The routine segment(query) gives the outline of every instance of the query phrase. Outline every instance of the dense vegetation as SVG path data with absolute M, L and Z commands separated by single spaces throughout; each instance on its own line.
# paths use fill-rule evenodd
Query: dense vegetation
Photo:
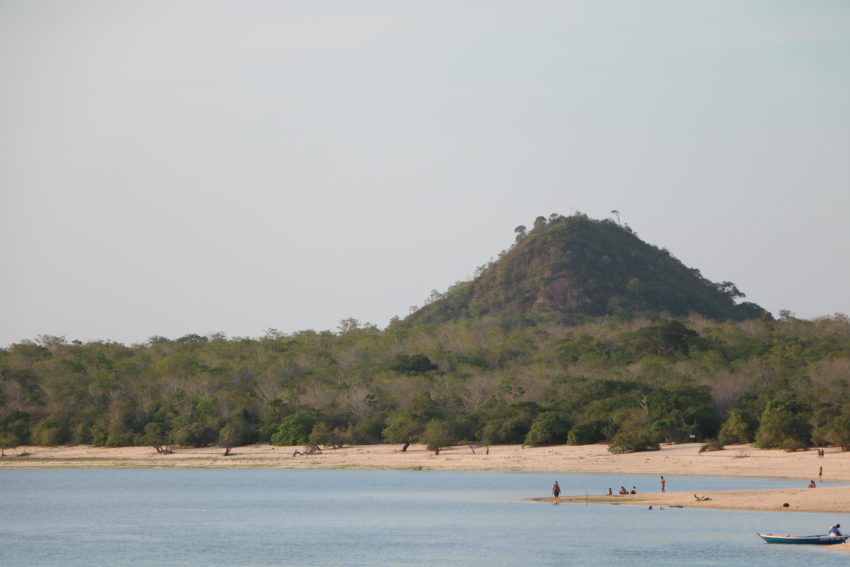
M 754 441 L 764 447 L 802 448 L 814 443 L 850 447 L 850 321 L 843 315 L 806 322 L 792 317 L 720 323 L 696 316 L 687 319 L 623 320 L 608 318 L 580 326 L 536 325 L 514 330 L 487 319 L 406 328 L 397 324 L 383 331 L 347 320 L 339 333 L 305 331 L 287 336 L 273 331 L 258 339 L 188 336 L 173 341 L 157 337 L 142 345 L 127 346 L 111 342 L 69 343 L 55 336 L 20 342 L 0 351 L 0 439 L 3 445 L 87 443 L 112 446 L 141 444 L 234 445 L 263 441 L 289 445 L 422 441 L 435 448 L 457 442 L 545 444 L 611 442 L 618 449 L 652 448 L 656 443 L 717 438 L 726 443 Z
M 695 313 L 719 320 L 744 320 L 765 315 L 764 310 L 755 304 L 735 302 L 744 296 L 732 282 L 714 283 L 704 278 L 698 270 L 687 267 L 667 251 L 644 242 L 628 227 L 609 220 L 597 221 L 577 213 L 570 217 L 552 215 L 547 219 L 539 216 L 530 232 L 523 226 L 516 227 L 516 243 L 496 261 L 481 267 L 472 281 L 457 283 L 445 293 L 433 292 L 428 304 L 405 320 L 405 324 L 439 323 L 460 319 L 477 319 L 483 316 L 496 316 L 519 325 L 542 321 L 577 325 L 606 315 L 619 318 L 654 317 L 661 313 L 684 317 Z
M 791 450 L 824 443 L 850 448 L 850 321 L 844 314 L 806 322 L 786 314 L 778 321 L 754 304 L 736 304 L 741 294 L 730 281 L 715 285 L 662 250 L 641 242 L 632 231 L 613 222 L 555 216 L 538 219 L 532 232 L 517 226 L 517 243 L 497 261 L 480 269 L 473 281 L 459 283 L 402 322 L 395 319 L 386 330 L 344 319 L 336 333 L 305 331 L 288 335 L 271 330 L 258 339 L 190 335 L 174 340 L 158 337 L 132 347 L 112 342 L 69 342 L 60 337 L 44 336 L 0 349 L 0 447 L 61 444 L 231 446 L 262 441 L 283 445 L 336 445 L 344 443 L 425 443 L 433 449 L 455 443 L 586 444 L 607 441 L 614 452 L 654 449 L 659 443 L 714 439 L 718 443 L 748 442 Z

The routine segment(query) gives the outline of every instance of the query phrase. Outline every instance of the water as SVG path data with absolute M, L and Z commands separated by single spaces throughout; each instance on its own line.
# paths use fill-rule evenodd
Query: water
M 815 560 L 819 567 L 846 566 L 848 555 L 813 546 L 771 546 L 763 543 L 754 532 L 819 533 L 837 521 L 849 525 L 848 519 L 826 514 L 675 509 L 650 510 L 640 506 L 523 503 L 519 498 L 548 496 L 552 481 L 558 480 L 566 494 L 601 494 L 609 488 L 637 486 L 639 491 L 657 491 L 658 476 L 635 475 L 469 472 L 319 470 L 215 470 L 0 470 L 0 565 L 17 567 L 180 566 L 516 566 L 593 565 L 597 567 L 641 564 L 656 566 L 797 566 Z M 670 476 L 667 490 L 694 492 L 721 489 L 798 487 L 802 481 Z

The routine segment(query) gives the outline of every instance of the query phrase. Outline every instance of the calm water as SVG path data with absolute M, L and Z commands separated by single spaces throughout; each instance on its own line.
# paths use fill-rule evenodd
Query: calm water
M 768 546 L 754 532 L 821 533 L 836 521 L 850 526 L 850 519 L 822 514 L 741 512 L 679 509 L 649 510 L 641 506 L 542 504 L 517 501 L 524 497 L 547 496 L 552 482 L 557 479 L 567 494 L 600 494 L 609 487 L 637 486 L 639 491 L 657 491 L 657 476 L 470 472 L 384 471 L 220 470 L 78 470 L 0 471 L 0 565 L 21 567 L 40 566 L 470 566 L 630 565 L 675 566 L 797 566 L 813 561 L 820 567 L 848 566 L 848 555 L 812 546 Z M 797 487 L 801 481 L 670 476 L 667 490 L 697 492 L 713 489 Z

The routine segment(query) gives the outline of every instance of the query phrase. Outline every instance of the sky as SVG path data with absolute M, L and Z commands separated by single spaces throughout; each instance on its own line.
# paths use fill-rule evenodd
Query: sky
M 384 328 L 393 316 L 404 317 L 435 290 L 444 291 L 511 246 L 517 225 L 532 225 L 535 217 L 580 212 L 600 220 L 618 214 L 643 240 L 669 251 L 712 281 L 733 281 L 749 300 L 776 314 L 785 309 L 804 319 L 850 311 L 850 2 L 819 0 L 622 0 L 258 1 L 0 0 L 0 347 L 46 335 L 137 344 L 156 336 L 223 333 L 230 337 L 259 337 L 268 331 L 334 330 L 347 317 Z

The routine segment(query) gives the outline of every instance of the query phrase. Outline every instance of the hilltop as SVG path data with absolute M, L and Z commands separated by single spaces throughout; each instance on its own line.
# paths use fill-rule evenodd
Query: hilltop
M 406 318 L 404 324 L 441 323 L 457 319 L 477 319 L 485 316 L 513 319 L 547 320 L 570 324 L 604 316 L 631 318 L 663 315 L 674 316 L 700 315 L 719 321 L 727 320 L 740 321 L 765 315 L 766 311 L 754 303 L 735 301 L 745 296 L 730 282 L 714 283 L 703 277 L 698 269 L 687 267 L 666 250 L 644 242 L 629 227 L 610 220 L 594 220 L 579 214 L 568 217 L 553 215 L 547 219 L 539 216 L 529 232 L 523 225 L 516 228 L 516 242 L 495 261 L 480 269 L 473 281 L 456 283 L 445 294 L 433 294 L 431 302 Z

